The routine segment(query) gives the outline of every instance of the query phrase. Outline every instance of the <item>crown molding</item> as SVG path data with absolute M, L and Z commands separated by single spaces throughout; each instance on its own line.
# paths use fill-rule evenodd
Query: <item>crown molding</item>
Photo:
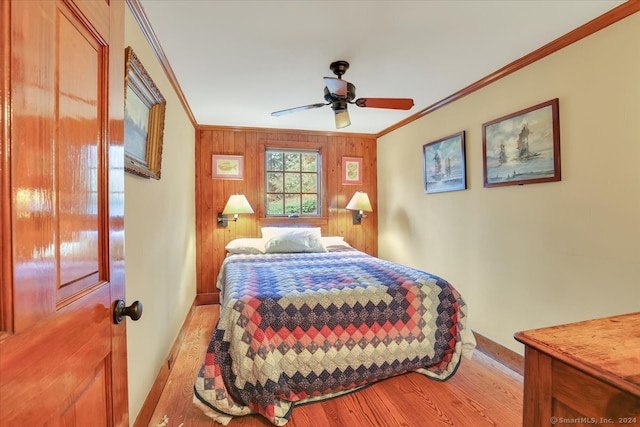
M 383 130 L 376 135 L 377 139 L 437 110 L 511 74 L 594 33 L 627 17 L 640 11 L 640 0 L 630 0 L 625 3 L 594 19 L 557 39 L 528 54 L 466 87 L 397 123 Z
M 139 0 L 126 0 L 126 3 L 143 33 L 166 75 L 190 120 L 195 129 L 198 124 L 185 96 L 158 39 L 152 28 L 147 16 Z

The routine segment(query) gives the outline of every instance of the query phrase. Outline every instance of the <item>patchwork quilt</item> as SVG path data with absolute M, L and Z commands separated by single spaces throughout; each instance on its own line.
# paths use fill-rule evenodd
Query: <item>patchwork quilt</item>
M 425 272 L 370 256 L 354 249 L 343 249 L 320 253 L 261 254 L 255 255 L 239 254 L 227 256 L 216 284 L 221 291 L 221 314 L 194 386 L 194 403 L 215 420 L 225 425 L 234 417 L 258 412 L 276 426 L 286 424 L 295 405 L 337 396 L 408 371 L 416 371 L 436 380 L 446 380 L 456 371 L 462 352 L 461 338 L 466 326 L 466 306 L 460 295 L 447 281 Z

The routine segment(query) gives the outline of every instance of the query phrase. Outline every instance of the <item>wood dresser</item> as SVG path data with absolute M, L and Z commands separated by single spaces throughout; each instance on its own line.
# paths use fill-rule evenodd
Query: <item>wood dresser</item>
M 525 358 L 523 427 L 536 427 L 565 424 L 573 426 L 600 425 L 625 425 L 640 426 L 640 312 L 515 333 L 515 339 L 525 344 Z

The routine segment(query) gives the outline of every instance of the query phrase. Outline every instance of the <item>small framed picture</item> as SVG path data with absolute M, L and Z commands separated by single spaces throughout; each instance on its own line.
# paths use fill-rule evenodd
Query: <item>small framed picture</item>
M 363 158 L 357 157 L 342 157 L 342 185 L 359 185 L 363 183 Z
M 556 98 L 483 124 L 483 153 L 484 187 L 490 187 L 547 182 L 561 180 L 560 145 L 558 99 Z
M 239 180 L 243 179 L 243 155 L 232 155 L 212 154 L 212 178 L 217 179 L 235 179 Z
M 463 131 L 458 133 L 423 145 L 423 161 L 425 193 L 431 193 L 446 192 L 466 189 L 465 141 L 465 132 Z

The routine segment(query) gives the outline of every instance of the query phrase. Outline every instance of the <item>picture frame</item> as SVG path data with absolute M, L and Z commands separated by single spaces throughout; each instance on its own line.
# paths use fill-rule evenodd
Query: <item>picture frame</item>
M 424 185 L 425 193 L 434 193 L 464 190 L 467 188 L 466 175 L 465 130 L 423 145 L 423 157 Z
M 125 171 L 146 178 L 153 178 L 159 180 L 161 176 L 161 169 L 166 101 L 138 58 L 131 47 L 126 47 L 125 52 L 125 103 L 124 126 L 124 145 Z
M 359 185 L 363 184 L 363 158 L 359 157 L 342 157 L 342 185 Z
M 212 179 L 230 179 L 241 180 L 243 179 L 244 165 L 244 156 L 239 155 L 212 154 Z
M 493 187 L 559 181 L 561 180 L 559 115 L 559 100 L 556 98 L 499 118 L 483 124 L 483 159 L 484 187 Z

